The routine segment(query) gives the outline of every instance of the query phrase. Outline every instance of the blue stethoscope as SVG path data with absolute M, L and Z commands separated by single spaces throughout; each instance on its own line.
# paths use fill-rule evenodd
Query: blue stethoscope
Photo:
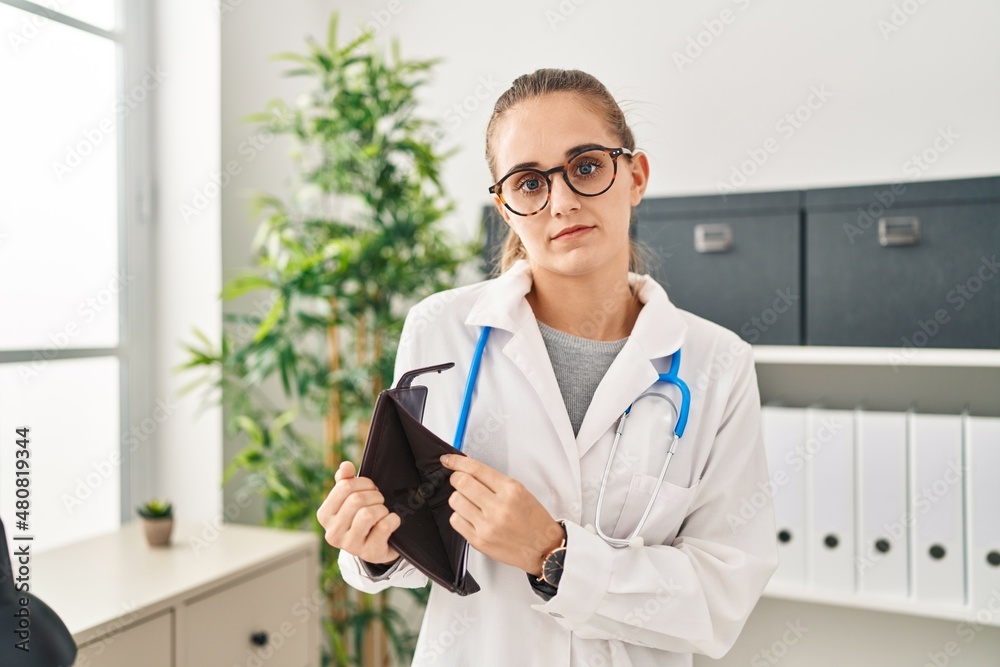
M 679 412 L 672 400 L 664 394 L 648 390 L 644 392 L 627 407 L 620 417 L 598 494 L 595 522 L 596 533 L 610 545 L 617 548 L 642 545 L 642 538 L 638 536 L 650 512 L 671 460 L 676 451 L 677 445 L 686 427 L 690 403 L 690 391 L 685 382 L 678 377 L 681 354 L 679 348 L 671 357 L 671 363 L 667 372 L 659 374 L 658 381 L 675 385 L 681 393 L 681 406 Z M 605 490 L 620 439 L 623 433 L 626 420 L 636 402 L 645 396 L 662 398 L 671 405 L 676 418 L 669 448 L 655 488 L 636 527 L 627 538 L 616 538 L 606 535 L 601 528 L 600 519 Z M 465 392 L 454 439 L 454 447 L 460 451 L 463 445 L 473 393 L 481 364 L 483 354 L 492 328 L 486 325 L 482 331 L 475 350 L 466 384 Z

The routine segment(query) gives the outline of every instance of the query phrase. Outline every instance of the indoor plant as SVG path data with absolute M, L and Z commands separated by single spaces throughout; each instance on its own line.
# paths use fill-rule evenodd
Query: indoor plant
M 172 503 L 165 499 L 159 499 L 153 498 L 136 508 L 138 513 L 142 518 L 143 526 L 146 539 L 150 546 L 164 546 L 169 545 L 173 526 Z
M 481 242 L 455 244 L 440 228 L 440 221 L 453 207 L 440 182 L 440 166 L 446 157 L 434 145 L 438 123 L 417 117 L 416 93 L 436 61 L 404 61 L 394 40 L 389 59 L 370 48 L 372 33 L 365 33 L 344 47 L 337 44 L 337 14 L 332 15 L 325 45 L 309 39 L 307 53 L 281 53 L 275 57 L 294 64 L 288 75 L 304 77 L 312 84 L 291 106 L 278 99 L 248 119 L 275 133 L 293 137 L 296 170 L 287 197 L 257 195 L 252 208 L 261 221 L 253 246 L 258 267 L 226 284 L 221 297 L 228 300 L 253 293 L 258 296 L 255 312 L 225 315 L 226 329 L 217 345 L 196 329 L 200 344 L 186 346 L 191 358 L 179 368 L 210 370 L 188 387 L 208 381 L 226 410 L 227 431 L 243 434 L 245 446 L 226 468 L 224 483 L 239 469 L 262 479 L 267 525 L 323 531 L 314 514 L 333 485 L 333 474 L 344 457 L 358 462 L 376 395 L 392 381 L 395 347 L 408 306 L 423 296 L 452 286 L 460 264 L 480 254 Z M 339 664 L 373 664 L 387 640 L 398 659 L 408 663 L 416 637 L 384 594 L 368 596 L 349 589 L 339 576 L 336 550 L 322 542 L 321 587 L 330 596 L 325 626 L 330 652 L 324 659 Z M 269 378 L 279 378 L 285 404 L 273 405 L 259 388 Z M 322 424 L 321 439 L 309 436 L 310 421 Z M 428 589 L 406 590 L 425 602 Z

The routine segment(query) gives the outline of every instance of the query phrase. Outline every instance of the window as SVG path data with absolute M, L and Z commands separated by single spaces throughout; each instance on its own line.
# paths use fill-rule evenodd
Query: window
M 132 0 L 53 0 L 43 5 L 23 0 L 0 0 L 0 71 L 6 93 L 0 116 L 4 137 L 0 160 L 0 511 L 9 537 L 31 534 L 36 552 L 116 529 L 133 515 L 133 479 L 144 489 L 149 441 L 135 438 L 130 425 L 143 422 L 150 382 L 147 363 L 150 347 L 147 288 L 150 165 L 148 155 L 149 102 L 160 78 L 149 64 L 140 3 Z M 29 514 L 26 528 L 19 524 L 15 479 L 21 427 L 27 427 Z

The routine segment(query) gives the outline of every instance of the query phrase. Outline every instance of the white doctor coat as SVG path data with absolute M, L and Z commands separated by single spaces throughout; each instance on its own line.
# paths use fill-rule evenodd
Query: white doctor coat
M 474 393 L 463 452 L 524 483 L 556 520 L 565 520 L 568 535 L 565 567 L 557 595 L 546 603 L 531 589 L 525 571 L 492 560 L 471 548 L 467 566 L 483 590 L 464 598 L 433 585 L 412 665 L 510 666 L 692 665 L 692 651 L 719 658 L 730 649 L 778 563 L 773 510 L 760 423 L 760 403 L 751 347 L 727 329 L 674 306 L 655 279 L 630 273 L 643 305 L 630 336 L 599 385 L 576 438 L 532 310 L 525 298 L 532 281 L 528 262 L 522 259 L 500 277 L 434 294 L 413 307 L 406 317 L 395 367 L 395 383 L 404 371 L 451 361 L 455 368 L 417 379 L 430 388 L 423 423 L 448 443 L 453 439 L 472 355 L 483 326 L 492 326 Z M 643 530 L 644 546 L 614 549 L 592 531 L 598 492 L 620 414 L 669 367 L 669 356 L 680 348 L 679 376 L 691 390 L 690 419 Z M 643 398 L 629 416 L 609 478 L 600 525 L 609 536 L 626 537 L 637 524 L 659 474 L 675 419 L 669 405 L 660 399 Z M 422 587 L 428 579 L 405 560 L 386 580 L 372 581 L 354 557 L 342 551 L 339 562 L 344 581 L 361 590 L 374 593 L 390 586 Z M 671 385 L 657 385 L 679 408 L 679 392 Z

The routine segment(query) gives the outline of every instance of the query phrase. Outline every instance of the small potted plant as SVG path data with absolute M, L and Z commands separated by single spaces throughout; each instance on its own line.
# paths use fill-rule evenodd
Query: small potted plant
M 168 500 L 154 498 L 137 507 L 137 511 L 142 518 L 146 539 L 150 546 L 164 546 L 169 545 L 173 526 L 172 505 Z

